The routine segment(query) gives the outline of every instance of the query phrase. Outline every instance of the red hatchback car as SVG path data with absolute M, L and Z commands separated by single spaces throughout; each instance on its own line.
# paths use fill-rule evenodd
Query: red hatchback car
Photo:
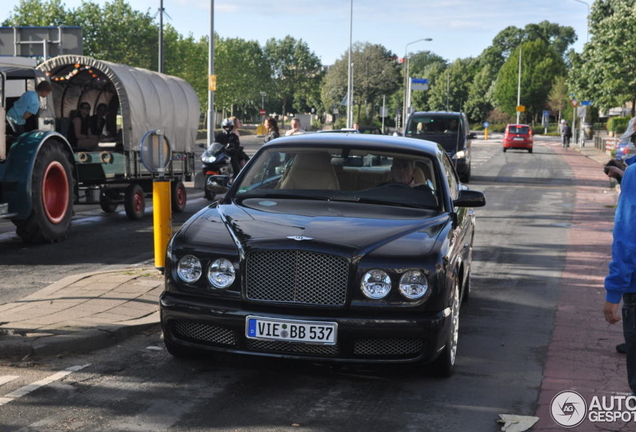
M 509 149 L 524 149 L 531 153 L 533 152 L 533 136 L 531 127 L 529 125 L 519 124 L 508 124 L 506 127 L 503 142 L 503 151 L 505 152 Z

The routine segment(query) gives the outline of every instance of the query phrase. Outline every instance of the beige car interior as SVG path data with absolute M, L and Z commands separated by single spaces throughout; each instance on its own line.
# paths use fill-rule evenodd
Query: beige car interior
M 307 189 L 330 190 L 339 190 L 340 186 L 335 172 L 334 167 L 331 163 L 331 156 L 326 152 L 314 153 L 298 153 L 295 158 L 291 166 L 284 174 L 278 186 L 279 189 Z

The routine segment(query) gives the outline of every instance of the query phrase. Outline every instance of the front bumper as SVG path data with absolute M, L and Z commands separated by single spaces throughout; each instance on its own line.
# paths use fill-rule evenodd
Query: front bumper
M 261 356 L 278 357 L 324 361 L 366 363 L 394 363 L 429 362 L 435 359 L 444 346 L 450 323 L 443 312 L 412 315 L 401 314 L 393 316 L 376 312 L 352 315 L 317 314 L 315 309 L 293 314 L 280 313 L 280 307 L 275 313 L 260 306 L 248 310 L 235 302 L 228 304 L 213 303 L 190 297 L 164 292 L 160 298 L 161 322 L 165 339 L 170 343 L 190 348 Z M 337 323 L 337 345 L 326 345 L 292 342 L 250 339 L 246 337 L 246 318 L 251 315 L 281 319 L 332 322 Z

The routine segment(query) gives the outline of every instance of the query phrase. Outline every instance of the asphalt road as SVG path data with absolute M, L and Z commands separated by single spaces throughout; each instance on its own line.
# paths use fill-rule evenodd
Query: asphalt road
M 213 358 L 183 361 L 172 358 L 163 348 L 160 331 L 152 331 L 112 348 L 89 354 L 0 364 L 0 376 L 16 376 L 11 385 L 16 387 L 44 379 L 70 367 L 90 365 L 0 408 L 0 431 L 200 431 L 360 431 L 494 431 L 500 428 L 496 423 L 498 414 L 533 415 L 536 406 L 547 345 L 550 339 L 567 244 L 567 230 L 574 201 L 575 187 L 568 164 L 550 148 L 558 142 L 537 140 L 533 155 L 519 151 L 502 152 L 499 141 L 477 142 L 473 149 L 473 177 L 470 187 L 487 193 L 487 207 L 476 209 L 477 220 L 471 300 L 462 307 L 459 350 L 455 375 L 449 379 L 435 379 L 415 367 L 385 367 L 351 366 L 335 370 L 323 364 L 222 355 Z M 133 223 L 120 213 L 110 216 L 80 215 L 70 238 L 64 243 L 33 248 L 24 246 L 8 233 L 0 236 L 0 285 L 0 304 L 6 301 L 7 293 L 17 295 L 72 273 L 151 258 L 152 237 L 150 216 Z M 185 213 L 175 218 L 177 224 L 206 203 L 201 199 L 193 200 Z

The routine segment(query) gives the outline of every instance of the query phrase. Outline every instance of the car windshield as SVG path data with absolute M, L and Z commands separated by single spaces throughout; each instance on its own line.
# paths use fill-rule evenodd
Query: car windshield
M 458 117 L 453 116 L 427 115 L 414 115 L 409 121 L 406 133 L 407 136 L 416 137 L 424 135 L 451 135 L 456 136 L 460 128 L 459 120 Z
M 529 127 L 527 126 L 510 126 L 509 129 L 509 133 L 514 134 L 520 134 L 527 135 L 529 132 Z
M 438 185 L 436 165 L 432 159 L 424 155 L 408 154 L 357 148 L 297 148 L 286 147 L 267 149 L 256 156 L 240 181 L 233 198 L 240 199 L 258 197 L 336 201 L 398 206 L 439 210 L 441 205 L 441 191 Z

